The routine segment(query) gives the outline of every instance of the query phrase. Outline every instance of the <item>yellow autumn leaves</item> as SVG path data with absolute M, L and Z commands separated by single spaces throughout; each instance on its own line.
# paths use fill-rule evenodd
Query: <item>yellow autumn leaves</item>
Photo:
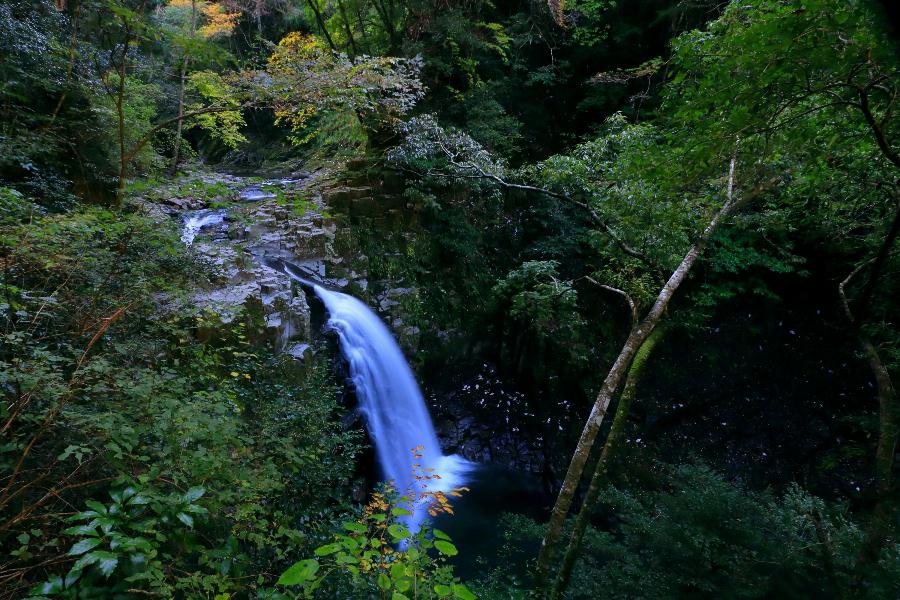
M 240 12 L 230 12 L 219 3 L 202 0 L 168 0 L 166 7 L 178 9 L 195 9 L 198 14 L 203 16 L 203 24 L 197 29 L 197 33 L 205 39 L 229 36 L 237 26 L 240 16 Z

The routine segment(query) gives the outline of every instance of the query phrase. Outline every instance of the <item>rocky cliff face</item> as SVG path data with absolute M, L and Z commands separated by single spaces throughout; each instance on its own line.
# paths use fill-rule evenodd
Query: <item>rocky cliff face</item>
M 183 231 L 182 240 L 190 246 L 198 261 L 212 273 L 207 284 L 189 300 L 199 308 L 214 311 L 228 322 L 240 313 L 251 317 L 251 334 L 260 342 L 269 341 L 300 359 L 310 350 L 313 335 L 310 302 L 305 290 L 278 268 L 273 268 L 273 262 L 287 261 L 299 268 L 304 277 L 334 289 L 345 290 L 371 302 L 393 328 L 408 350 L 415 342 L 419 331 L 403 322 L 401 297 L 412 291 L 389 282 L 378 282 L 371 290 L 365 269 L 366 259 L 352 244 L 334 242 L 362 232 L 394 232 L 413 225 L 418 211 L 408 209 L 400 196 L 383 191 L 400 183 L 366 176 L 339 179 L 326 171 L 274 179 L 265 179 L 214 173 L 195 173 L 147 193 L 139 202 L 161 219 L 178 219 Z

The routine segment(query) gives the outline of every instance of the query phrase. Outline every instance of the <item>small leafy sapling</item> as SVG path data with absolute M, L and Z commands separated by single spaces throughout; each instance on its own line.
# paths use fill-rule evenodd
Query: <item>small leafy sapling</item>
M 298 597 L 307 598 L 316 597 L 316 592 L 338 579 L 348 583 L 356 590 L 367 589 L 381 598 L 390 600 L 441 599 L 474 600 L 476 596 L 454 576 L 452 565 L 446 560 L 458 554 L 458 549 L 447 534 L 425 522 L 414 534 L 407 525 L 415 510 L 424 510 L 432 517 L 453 512 L 449 497 L 459 497 L 468 488 L 460 487 L 447 491 L 429 490 L 428 483 L 441 478 L 433 470 L 414 465 L 413 472 L 416 485 L 410 486 L 402 497 L 390 481 L 379 492 L 375 492 L 357 520 L 344 522 L 342 531 L 333 535 L 333 541 L 314 550 L 316 557 L 299 561 L 284 572 L 278 580 L 279 585 L 299 587 Z M 421 446 L 413 450 L 414 458 L 420 459 Z

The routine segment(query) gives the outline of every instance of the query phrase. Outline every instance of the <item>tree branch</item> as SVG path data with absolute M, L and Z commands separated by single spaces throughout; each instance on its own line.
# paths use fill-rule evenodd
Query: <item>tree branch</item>
M 185 120 L 194 116 L 198 116 L 204 114 L 211 114 L 225 112 L 236 112 L 254 106 L 254 103 L 245 103 L 240 105 L 228 107 L 220 106 L 209 106 L 192 111 L 187 112 L 180 116 L 176 116 L 163 120 L 152 127 L 130 150 L 126 155 L 126 159 L 129 163 L 150 140 L 156 133 L 165 127 L 181 119 Z
M 859 99 L 859 107 L 866 121 L 872 130 L 878 145 L 885 157 L 893 163 L 895 167 L 900 168 L 900 157 L 887 141 L 883 127 L 883 123 L 879 123 L 872 112 L 869 100 L 867 88 L 857 87 Z
M 586 213 L 592 223 L 600 227 L 613 242 L 627 255 L 640 261 L 654 272 L 661 280 L 665 280 L 665 274 L 660 266 L 647 256 L 634 248 L 621 238 L 609 224 L 588 204 L 565 194 L 545 188 L 524 184 L 510 182 L 492 173 L 487 172 L 477 165 L 471 162 L 462 163 L 454 161 L 454 154 L 441 144 L 442 149 L 452 165 L 458 168 L 470 171 L 471 175 L 459 174 L 449 174 L 433 170 L 429 170 L 422 173 L 407 169 L 396 169 L 421 175 L 434 176 L 450 179 L 485 179 L 493 181 L 504 188 L 539 193 L 558 200 L 565 202 L 581 209 Z
M 632 297 L 628 293 L 621 289 L 617 288 L 601 283 L 589 276 L 585 276 L 585 279 L 605 290 L 616 294 L 622 296 L 625 300 L 629 307 L 632 319 L 632 326 L 636 325 L 639 319 L 639 315 L 637 306 Z

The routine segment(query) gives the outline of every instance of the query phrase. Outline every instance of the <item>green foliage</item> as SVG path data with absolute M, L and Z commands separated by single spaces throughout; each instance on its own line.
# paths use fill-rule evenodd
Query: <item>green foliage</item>
M 649 489 L 640 486 L 612 487 L 603 492 L 597 518 L 607 526 L 588 529 L 568 597 L 652 598 L 695 597 L 759 598 L 774 597 L 838 597 L 853 588 L 855 553 L 862 536 L 860 526 L 848 518 L 846 507 L 825 502 L 792 485 L 781 496 L 751 492 L 703 466 L 685 465 L 678 467 L 661 467 L 655 486 Z M 527 519 L 510 515 L 505 518 L 506 553 L 501 560 L 518 563 L 518 552 L 527 552 L 543 533 L 539 525 Z M 896 546 L 886 548 L 868 574 L 869 588 L 859 591 L 864 598 L 889 597 L 896 593 Z M 484 598 L 521 598 L 508 590 L 510 574 L 499 571 L 473 588 Z
M 488 89 L 483 89 L 478 92 L 468 95 L 463 105 L 466 116 L 465 129 L 472 137 L 492 153 L 502 157 L 513 157 L 519 153 L 523 137 L 522 133 L 523 125 L 518 119 L 511 115 Z
M 202 271 L 193 266 L 170 227 L 137 214 L 119 214 L 99 209 L 83 209 L 75 213 L 35 217 L 29 225 L 5 225 L 0 232 L 0 255 L 3 259 L 2 348 L 0 355 L 0 417 L 8 426 L 0 458 L 7 488 L 0 497 L 6 535 L 0 539 L 4 553 L 15 552 L 14 562 L 4 566 L 0 578 L 23 567 L 33 574 L 17 585 L 30 586 L 48 576 L 30 566 L 45 561 L 53 565 L 44 595 L 60 587 L 65 595 L 106 598 L 117 590 L 134 589 L 166 595 L 248 594 L 282 566 L 289 555 L 315 542 L 336 515 L 348 508 L 346 489 L 358 443 L 355 433 L 342 430 L 338 422 L 337 391 L 324 364 L 317 360 L 303 367 L 250 343 L 242 317 L 228 325 L 213 313 L 199 314 L 182 300 L 186 289 Z M 86 504 L 98 514 L 80 513 L 76 529 L 65 523 L 65 506 Z M 79 569 L 63 557 L 74 545 Z M 113 503 L 95 502 L 109 493 Z
M 4 187 L 0 187 L 0 225 L 9 225 L 26 221 L 32 217 L 40 214 L 40 208 L 26 198 L 23 194 L 12 188 Z
M 224 108 L 239 108 L 240 103 L 232 86 L 228 85 L 222 76 L 210 71 L 199 71 L 190 74 L 188 81 L 188 90 L 196 94 L 202 101 L 198 103 L 191 103 L 186 106 L 185 112 L 189 113 L 202 110 L 205 106 L 214 105 Z M 228 148 L 233 149 L 243 142 L 248 140 L 239 132 L 246 124 L 242 113 L 238 110 L 222 110 L 224 111 L 199 114 L 188 121 L 188 128 L 196 127 L 205 131 L 215 140 L 221 143 Z
M 410 490 L 402 498 L 389 484 L 382 492 L 376 492 L 362 513 L 355 521 L 345 521 L 341 532 L 333 534 L 331 542 L 318 547 L 313 553 L 319 558 L 300 560 L 282 574 L 278 581 L 280 585 L 301 587 L 303 597 L 329 597 L 350 595 L 355 598 L 375 597 L 394 600 L 402 600 L 411 598 L 473 600 L 477 597 L 455 577 L 447 559 L 458 554 L 458 550 L 447 534 L 424 524 L 413 534 L 407 526 L 411 505 L 435 514 L 450 511 L 446 496 L 439 492 L 414 493 Z
M 398 119 L 410 111 L 423 94 L 423 88 L 418 76 L 419 60 L 382 57 L 364 57 L 353 59 L 329 49 L 313 37 L 294 32 L 282 39 L 269 59 L 265 75 L 266 79 L 259 90 L 273 108 L 278 121 L 286 124 L 295 132 L 302 131 L 311 117 L 323 111 L 342 111 L 356 114 L 363 126 L 374 133 L 391 126 Z M 296 143 L 308 142 L 309 137 L 297 138 Z
M 866 2 L 796 1 L 787 3 L 763 0 L 750 4 L 730 3 L 720 18 L 710 23 L 707 31 L 692 31 L 681 36 L 674 42 L 674 60 L 678 71 L 668 92 L 669 101 L 677 104 L 676 113 L 680 118 L 703 127 L 708 132 L 713 126 L 718 130 L 707 139 L 710 144 L 720 144 L 726 136 L 747 132 L 755 133 L 765 128 L 779 129 L 804 128 L 804 114 L 834 109 L 839 113 L 852 108 L 858 89 L 886 77 L 888 90 L 897 75 L 892 43 L 883 38 L 884 31 Z M 872 88 L 872 109 L 877 115 L 890 100 L 885 91 Z M 805 138 L 786 139 L 780 143 L 802 145 Z M 727 80 L 732 82 L 728 87 L 720 84 Z
M 79 589 L 77 598 L 103 597 L 111 593 L 123 593 L 145 583 L 151 591 L 164 591 L 165 564 L 172 564 L 176 556 L 197 543 L 189 538 L 188 531 L 194 528 L 194 518 L 206 516 L 207 510 L 196 503 L 206 491 L 201 487 L 192 488 L 181 494 L 175 493 L 164 496 L 145 490 L 128 487 L 123 490 L 110 493 L 111 503 L 105 504 L 92 500 L 85 502 L 90 509 L 73 515 L 68 520 L 80 524 L 65 529 L 63 533 L 74 536 L 76 540 L 67 554 L 77 558 L 64 579 L 54 578 L 35 587 L 30 593 L 33 598 L 59 595 L 73 597 L 72 590 Z
M 575 42 L 585 46 L 596 46 L 608 37 L 609 29 L 609 20 L 606 14 L 615 4 L 612 0 L 577 0 L 568 6 L 568 10 L 575 15 L 576 25 L 572 34 Z
M 393 167 L 421 175 L 401 183 L 420 229 L 384 234 L 360 227 L 349 244 L 373 289 L 399 284 L 416 290 L 402 298 L 403 321 L 422 330 L 418 361 L 444 373 L 449 365 L 490 363 L 526 400 L 482 413 L 491 427 L 510 415 L 516 428 L 529 414 L 542 424 L 510 442 L 538 442 L 549 486 L 568 445 L 566 426 L 595 393 L 605 358 L 631 324 L 622 296 L 644 309 L 723 202 L 763 190 L 714 236 L 670 313 L 681 324 L 706 325 L 736 298 L 757 295 L 776 311 L 782 284 L 828 291 L 858 265 L 864 267 L 848 287 L 852 305 L 892 376 L 900 363 L 896 326 L 897 254 L 887 247 L 879 271 L 868 271 L 897 214 L 897 51 L 873 2 L 828 0 L 697 2 L 574 0 L 565 6 L 563 29 L 541 5 L 382 0 L 229 3 L 238 14 L 199 0 L 202 16 L 194 23 L 192 3 L 70 2 L 63 11 L 47 0 L 0 3 L 0 427 L 0 515 L 0 594 L 57 596 L 284 597 L 288 595 L 470 598 L 448 565 L 458 549 L 437 530 L 408 531 L 400 499 L 382 495 L 357 520 L 345 521 L 358 436 L 339 426 L 338 390 L 324 357 L 300 365 L 252 342 L 256 316 L 242 313 L 229 322 L 193 307 L 188 293 L 205 275 L 178 244 L 176 231 L 127 207 L 120 214 L 87 205 L 103 205 L 119 170 L 120 134 L 129 167 L 145 175 L 159 170 L 174 144 L 179 109 L 188 112 L 182 156 L 217 156 L 253 140 L 261 145 L 288 132 L 299 145 L 281 156 L 343 158 L 403 141 L 388 154 Z M 848 508 L 792 488 L 780 495 L 749 491 L 704 468 L 659 468 L 606 491 L 572 586 L 572 597 L 898 596 L 898 550 L 892 539 L 868 561 L 860 554 L 870 496 Z M 852 485 L 866 486 L 878 420 L 867 403 L 826 397 L 812 420 L 822 443 L 813 462 L 830 469 L 853 462 Z M 523 519 L 509 519 L 510 557 L 489 557 L 482 596 L 520 598 L 526 594 L 523 572 L 541 532 Z M 160 180 L 133 181 L 129 191 L 153 200 L 174 194 L 231 203 L 235 190 L 189 178 L 160 191 Z M 684 348 L 710 359 L 709 382 L 734 376 L 725 342 L 721 348 Z M 637 406 L 668 405 L 670 373 L 654 373 Z M 309 202 L 274 189 L 275 199 L 302 214 Z M 700 410 L 717 401 L 712 384 L 696 403 Z M 856 377 L 851 359 L 849 352 L 840 377 Z M 657 416 L 645 415 L 635 427 L 655 428 Z M 854 334 L 844 321 L 822 325 L 831 328 Z M 676 34 L 670 58 L 663 45 Z
M 157 114 L 157 104 L 163 94 L 158 84 L 144 81 L 136 77 L 127 76 L 125 84 L 126 92 L 124 98 L 123 107 L 125 123 L 126 152 L 135 147 L 150 131 Z M 112 156 L 114 160 L 119 161 L 118 148 L 116 138 L 117 124 L 116 99 L 112 92 L 98 100 L 96 111 L 100 117 L 107 135 L 106 143 L 113 149 Z M 146 173 L 161 165 L 161 159 L 150 145 L 145 145 L 133 159 L 135 165 L 139 173 Z M 118 87 L 118 74 L 113 72 L 105 74 L 103 83 L 110 91 Z
M 568 361 L 575 366 L 587 359 L 586 349 L 579 348 L 585 322 L 578 316 L 577 293 L 570 281 L 560 280 L 557 270 L 560 264 L 555 261 L 529 261 L 512 271 L 492 289 L 492 293 L 501 307 L 498 312 L 503 315 L 504 329 L 503 335 L 521 344 L 535 343 L 542 348 L 535 357 L 520 357 L 516 362 L 545 364 L 550 356 L 565 349 Z
M 70 205 L 75 200 L 71 193 L 73 184 L 80 184 L 84 195 L 90 197 L 111 166 L 106 150 L 97 137 L 100 118 L 90 109 L 98 90 L 73 84 L 77 64 L 69 60 L 65 35 L 70 23 L 66 15 L 57 11 L 49 1 L 35 2 L 13 1 L 0 5 L 0 142 L 0 180 L 32 198 L 43 206 L 54 209 Z M 75 52 L 89 54 L 90 48 L 74 47 Z

